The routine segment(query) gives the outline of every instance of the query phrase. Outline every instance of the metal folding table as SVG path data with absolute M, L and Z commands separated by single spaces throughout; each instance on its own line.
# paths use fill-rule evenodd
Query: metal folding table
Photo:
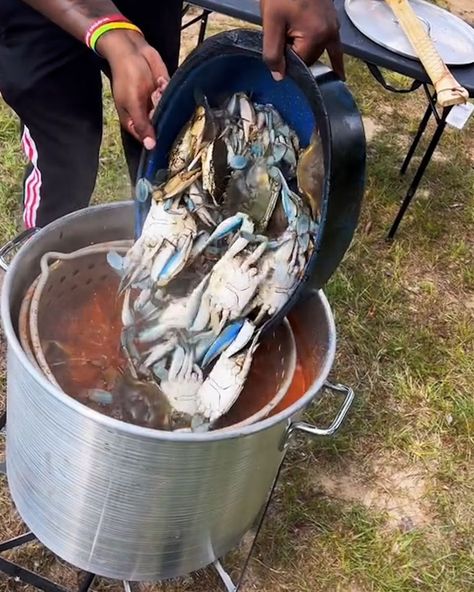
M 362 34 L 350 21 L 344 9 L 344 0 L 334 0 L 339 16 L 341 40 L 345 54 L 361 60 L 365 63 L 376 80 L 388 91 L 399 93 L 413 92 L 422 86 L 426 94 L 428 104 L 413 140 L 401 167 L 401 174 L 405 174 L 417 147 L 431 118 L 435 120 L 436 127 L 388 234 L 388 238 L 393 238 L 414 196 L 446 127 L 446 120 L 451 108 L 438 109 L 435 96 L 425 71 L 418 61 L 401 56 L 386 49 L 373 42 Z M 252 24 L 261 25 L 261 18 L 258 0 L 192 0 L 191 4 L 201 9 L 201 13 L 183 24 L 183 29 L 200 22 L 198 44 L 205 38 L 209 15 L 213 13 L 220 13 Z M 474 64 L 451 68 L 452 73 L 463 86 L 469 91 L 470 97 L 474 97 Z M 408 89 L 396 89 L 384 79 L 381 67 L 406 76 L 414 80 Z

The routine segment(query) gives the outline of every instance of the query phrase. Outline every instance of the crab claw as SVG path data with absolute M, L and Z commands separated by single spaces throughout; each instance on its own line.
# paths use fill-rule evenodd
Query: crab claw
M 281 192 L 282 204 L 285 214 L 287 218 L 290 223 L 298 219 L 298 208 L 297 203 L 299 199 L 295 200 L 296 195 L 291 190 L 286 179 L 281 170 L 276 167 L 271 167 L 270 174 L 274 177 L 279 176 L 281 183 Z
M 125 328 L 133 327 L 134 322 L 134 318 L 130 302 L 131 292 L 130 289 L 126 290 L 123 302 L 121 316 L 122 323 Z
M 223 352 L 229 357 L 241 350 L 248 343 L 255 331 L 255 326 L 247 320 L 240 319 L 234 322 L 224 329 L 208 350 L 202 362 L 202 367 L 204 368 Z
M 156 282 L 157 286 L 165 286 L 182 270 L 187 262 L 193 246 L 193 237 L 188 235 L 183 244 L 181 250 L 174 252 L 161 267 L 157 265 L 153 265 L 151 277 Z
M 220 417 L 229 411 L 242 391 L 252 363 L 253 355 L 258 346 L 259 330 L 254 336 L 249 346 L 235 355 L 228 356 L 227 352 L 223 352 L 197 393 L 197 413 L 212 424 Z
M 197 363 L 202 365 L 202 361 L 207 352 L 212 345 L 215 340 L 215 335 L 213 331 L 209 331 L 205 332 L 201 332 L 195 336 L 190 339 L 190 343 L 193 345 L 194 349 L 195 358 Z
M 204 368 L 208 365 L 228 347 L 232 344 L 239 334 L 245 322 L 243 319 L 234 322 L 227 326 L 211 345 L 205 355 L 202 361 L 202 367 Z
M 123 257 L 119 255 L 116 251 L 109 251 L 106 256 L 107 261 L 110 267 L 116 271 L 117 271 L 120 277 L 123 277 L 125 273 L 125 262 Z
M 246 168 L 249 162 L 247 157 L 243 155 L 237 154 L 233 154 L 229 159 L 229 165 L 232 169 L 237 170 L 242 170 Z
M 99 405 L 104 406 L 108 406 L 112 405 L 113 401 L 113 394 L 109 392 L 102 389 L 87 389 L 84 393 L 87 398 L 91 401 Z
M 147 352 L 147 356 L 143 364 L 143 368 L 148 368 L 153 366 L 174 350 L 177 344 L 177 340 L 174 336 L 169 340 L 160 344 L 154 346 Z
M 234 355 L 239 352 L 247 345 L 254 335 L 256 327 L 251 321 L 245 320 L 239 332 L 231 345 L 224 352 L 225 356 L 230 357 Z
M 180 413 L 184 413 L 193 416 L 197 410 L 196 394 L 202 384 L 203 380 L 201 369 L 195 364 L 193 352 L 181 346 L 177 346 L 173 353 L 167 379 L 162 382 L 160 386 L 164 393 L 167 397 L 173 409 Z
M 212 228 L 216 227 L 217 223 L 212 216 L 205 205 L 205 195 L 201 184 L 195 183 L 189 188 L 188 194 L 184 195 L 183 198 L 187 208 L 190 212 L 195 213 L 204 224 Z
M 140 178 L 136 183 L 135 192 L 135 196 L 138 202 L 142 203 L 146 202 L 148 198 L 153 192 L 153 188 L 151 184 L 148 180 L 144 178 Z
M 207 246 L 209 237 L 209 234 L 205 231 L 201 231 L 197 236 L 193 244 L 189 258 L 190 263 L 196 259 L 204 250 Z
M 149 276 L 149 269 L 155 255 L 160 247 L 160 243 L 158 242 L 152 246 L 147 245 L 142 235 L 134 244 L 124 258 L 124 270 L 118 290 L 119 295 L 123 294 L 127 289 L 142 281 L 146 280 Z
M 188 299 L 185 316 L 186 318 L 186 327 L 192 327 L 199 313 L 201 306 L 202 299 L 204 292 L 209 284 L 209 280 L 210 276 L 209 275 L 205 276 L 191 294 Z
M 208 240 L 208 244 L 221 239 L 235 232 L 240 230 L 252 233 L 254 228 L 251 218 L 246 214 L 238 212 L 236 214 L 222 221 L 210 236 Z

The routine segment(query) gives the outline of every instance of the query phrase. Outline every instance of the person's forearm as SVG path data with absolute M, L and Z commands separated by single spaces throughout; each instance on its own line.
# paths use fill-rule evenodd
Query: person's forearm
M 82 41 L 87 30 L 94 21 L 103 16 L 119 12 L 114 3 L 109 0 L 23 0 L 23 2 L 29 5 L 66 31 L 78 39 Z

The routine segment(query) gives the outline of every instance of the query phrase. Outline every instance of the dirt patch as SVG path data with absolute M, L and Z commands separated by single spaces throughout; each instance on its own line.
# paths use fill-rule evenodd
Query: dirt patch
M 367 142 L 369 142 L 381 131 L 385 128 L 381 125 L 376 123 L 372 118 L 368 117 L 363 117 L 363 123 Z
M 361 504 L 370 509 L 386 513 L 387 517 L 387 526 L 392 529 L 399 529 L 405 532 L 425 527 L 431 523 L 430 510 L 426 501 L 427 483 L 426 471 L 420 470 L 413 466 L 406 467 L 380 459 L 369 465 L 368 469 L 363 471 L 354 466 L 347 467 L 347 472 L 321 474 L 317 476 L 317 486 L 327 495 L 337 499 Z

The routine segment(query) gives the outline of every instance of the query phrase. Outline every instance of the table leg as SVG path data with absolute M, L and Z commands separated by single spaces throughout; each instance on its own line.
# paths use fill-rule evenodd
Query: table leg
M 432 108 L 429 104 L 420 123 L 416 134 L 411 145 L 407 154 L 400 170 L 400 172 L 402 175 L 406 172 L 414 153 L 425 130 L 429 120 L 432 114 Z
M 204 10 L 201 16 L 201 21 L 199 33 L 198 37 L 198 41 L 197 45 L 199 45 L 204 41 L 206 33 L 209 15 L 212 13 L 208 10 Z
M 200 15 L 193 18 L 181 26 L 181 31 L 182 31 L 199 22 L 200 22 L 200 26 L 198 36 L 197 46 L 201 44 L 204 41 L 207 29 L 208 19 L 211 11 L 204 9 Z M 182 15 L 186 14 L 185 10 Z
M 435 131 L 428 147 L 417 170 L 412 182 L 408 190 L 403 202 L 388 234 L 388 239 L 392 239 L 395 235 L 400 224 L 416 192 L 422 178 L 435 150 L 438 145 L 446 126 L 446 119 L 452 107 L 450 107 L 443 110 L 442 114 L 439 120 Z

